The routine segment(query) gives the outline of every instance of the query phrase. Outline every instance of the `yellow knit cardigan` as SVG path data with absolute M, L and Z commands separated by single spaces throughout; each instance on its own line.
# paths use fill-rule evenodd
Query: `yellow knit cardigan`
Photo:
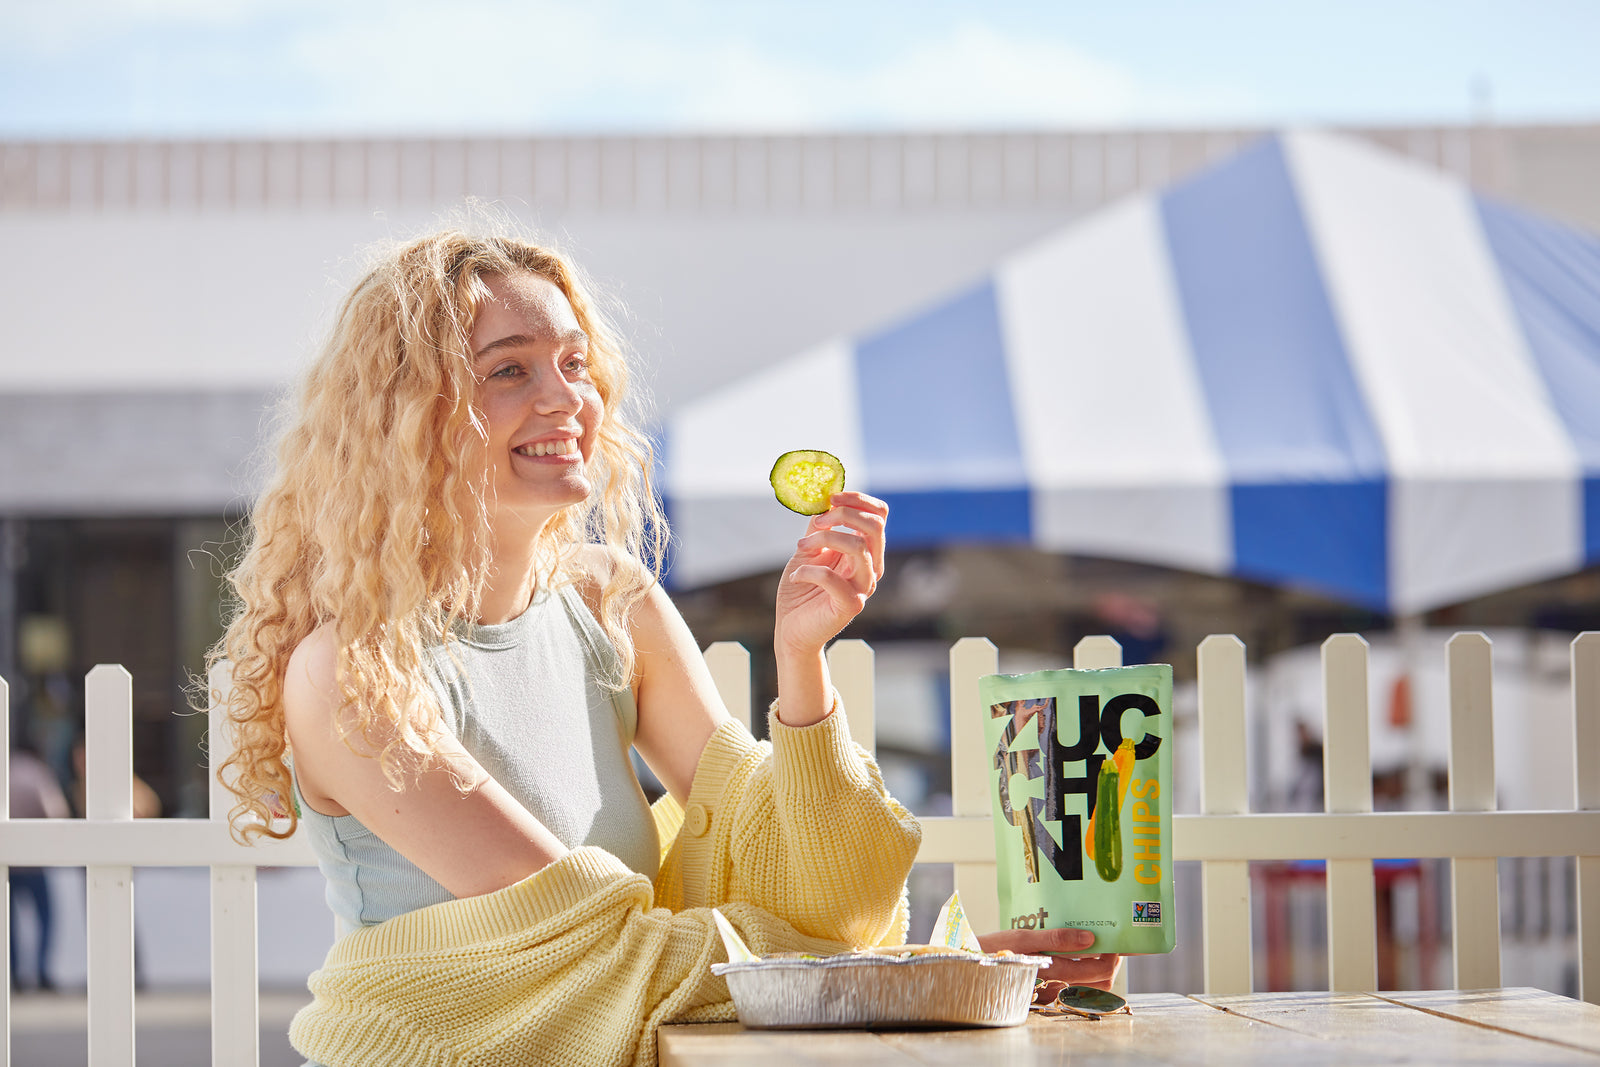
M 849 739 L 843 715 L 834 714 L 812 727 L 789 728 L 770 715 L 771 743 L 757 743 L 741 725 L 729 722 L 715 732 L 701 758 L 686 808 L 665 797 L 655 808 L 664 852 L 655 885 L 601 849 L 580 848 L 521 882 L 495 893 L 433 905 L 354 932 L 337 942 L 308 982 L 315 999 L 293 1019 L 289 1038 L 298 1052 L 330 1067 L 656 1064 L 656 1026 L 676 1021 L 720 1021 L 734 1018 L 726 984 L 708 969 L 726 957 L 708 909 L 720 906 L 754 951 L 834 952 L 845 946 L 904 942 L 907 931 L 905 881 L 921 839 L 916 819 L 886 793 L 876 764 Z

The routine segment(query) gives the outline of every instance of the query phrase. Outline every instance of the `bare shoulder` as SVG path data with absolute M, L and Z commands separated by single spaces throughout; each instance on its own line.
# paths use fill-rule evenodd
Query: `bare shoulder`
M 624 552 L 611 546 L 600 544 L 585 544 L 575 553 L 570 573 L 591 612 L 597 612 L 605 589 L 620 578 L 628 575 L 643 576 L 645 571 L 638 562 Z
M 338 681 L 338 644 L 335 629 L 325 624 L 303 639 L 292 653 L 285 671 L 282 694 L 285 735 L 295 760 L 295 775 L 302 795 L 313 810 L 332 816 L 348 814 L 348 810 L 334 800 L 323 786 L 325 781 L 337 780 L 337 775 L 330 775 L 329 760 L 339 760 L 343 746 L 337 742 L 336 716 L 342 704 Z
M 338 644 L 334 627 L 325 624 L 319 627 L 300 642 L 291 655 L 285 671 L 283 690 L 283 705 L 286 723 L 292 741 L 308 741 L 326 736 L 333 717 L 341 703 L 338 682 Z

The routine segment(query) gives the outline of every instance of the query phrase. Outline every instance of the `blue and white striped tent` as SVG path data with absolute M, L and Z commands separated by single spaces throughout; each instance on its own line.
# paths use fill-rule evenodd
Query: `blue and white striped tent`
M 773 458 L 789 448 L 826 448 L 845 460 L 851 484 L 892 502 L 891 543 L 1010 542 L 1318 589 L 1348 602 L 1408 614 L 1581 568 L 1600 559 L 1600 239 L 1478 196 L 1458 182 L 1359 141 L 1299 131 L 1266 138 L 1191 180 L 1116 204 L 1007 258 L 977 285 L 878 333 L 833 341 L 678 409 L 666 428 L 665 491 L 677 541 L 672 581 L 683 588 L 775 568 L 788 556 L 802 523 L 772 500 L 766 481 Z

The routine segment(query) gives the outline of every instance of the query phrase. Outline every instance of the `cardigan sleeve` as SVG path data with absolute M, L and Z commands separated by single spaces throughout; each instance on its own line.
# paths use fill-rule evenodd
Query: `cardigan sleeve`
M 727 958 L 707 908 L 674 912 L 654 905 L 652 884 L 603 850 L 582 847 L 511 887 L 490 894 L 443 902 L 356 931 L 339 940 L 308 984 L 315 999 L 294 1017 L 289 1036 L 296 1051 L 328 1067 L 462 1067 L 485 1064 L 652 1065 L 656 1063 L 656 1027 L 665 1022 L 732 1020 L 726 984 L 708 968 Z M 836 952 L 844 946 L 805 936 L 784 921 L 748 904 L 731 903 L 722 909 L 754 951 Z
M 857 946 L 905 942 L 907 930 L 906 879 L 920 844 L 921 831 L 914 817 L 886 792 L 876 762 L 850 740 L 844 716 L 836 712 L 815 725 L 795 729 L 769 716 L 770 743 L 756 743 L 740 723 L 726 723 L 714 733 L 700 761 L 680 829 L 657 882 L 659 901 L 670 908 L 717 906 L 732 901 L 748 903 L 785 919 L 803 934 Z

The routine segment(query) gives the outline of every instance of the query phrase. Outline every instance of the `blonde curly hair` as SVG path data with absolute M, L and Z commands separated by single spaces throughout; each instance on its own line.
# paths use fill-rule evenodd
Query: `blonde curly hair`
M 623 411 L 628 372 L 621 345 L 575 267 L 557 252 L 516 239 L 446 230 L 408 243 L 386 254 L 345 298 L 327 342 L 302 385 L 295 414 L 278 442 L 276 472 L 253 510 L 242 559 L 227 576 L 238 604 L 225 633 L 208 657 L 231 666 L 231 683 L 222 700 L 234 747 L 218 774 L 238 799 L 229 817 L 239 839 L 286 838 L 296 829 L 282 700 L 286 666 L 296 646 L 321 625 L 334 626 L 338 645 L 337 677 L 351 716 L 339 726 L 347 743 L 375 753 L 392 788 L 432 758 L 428 740 L 441 715 L 425 667 L 426 647 L 445 638 L 453 622 L 475 616 L 490 565 L 485 420 L 475 407 L 469 338 L 477 311 L 490 296 L 485 279 L 528 270 L 560 287 L 589 339 L 590 374 L 606 408 L 587 473 L 595 488 L 586 504 L 565 509 L 540 533 L 540 582 L 563 581 L 580 546 L 601 543 L 619 563 L 603 581 L 598 618 L 623 663 L 618 686 L 632 678 L 634 653 L 626 618 L 658 577 L 667 526 L 650 484 L 653 449 Z

